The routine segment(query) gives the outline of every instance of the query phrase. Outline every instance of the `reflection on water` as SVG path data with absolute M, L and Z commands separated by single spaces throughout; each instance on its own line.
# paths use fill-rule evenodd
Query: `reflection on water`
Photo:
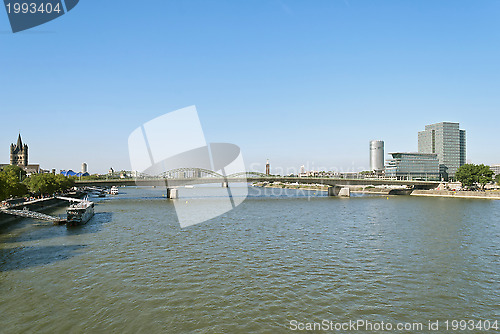
M 79 253 L 77 252 L 86 246 L 82 245 L 60 245 L 58 246 L 36 246 L 4 248 L 0 251 L 0 270 L 3 271 L 24 269 L 35 266 L 47 265 L 56 261 L 65 260 Z
M 162 189 L 120 188 L 121 195 L 100 201 L 94 218 L 78 230 L 24 221 L 0 233 L 0 284 L 2 291 L 0 302 L 0 327 L 5 333 L 36 332 L 126 332 L 211 333 L 286 332 L 291 320 L 306 322 L 328 320 L 340 322 L 360 319 L 389 322 L 424 322 L 451 319 L 499 319 L 500 294 L 500 201 L 374 196 L 357 196 L 349 199 L 329 198 L 318 192 L 275 189 L 250 189 L 250 197 L 236 209 L 204 223 L 180 229 L 172 202 L 162 197 Z M 189 200 L 189 189 L 180 189 L 181 200 Z

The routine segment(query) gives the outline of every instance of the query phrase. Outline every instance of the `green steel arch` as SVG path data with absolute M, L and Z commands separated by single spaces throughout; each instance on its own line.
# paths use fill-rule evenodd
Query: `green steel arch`
M 207 177 L 230 178 L 238 178 L 247 177 L 247 178 L 260 177 L 258 178 L 269 176 L 265 174 L 258 172 L 240 172 L 231 174 L 225 176 L 221 174 L 211 170 L 200 168 L 178 168 L 163 172 L 159 176 L 167 179 L 178 178 L 184 179 L 188 178 L 203 178 Z
M 172 170 L 166 171 L 161 174 L 162 177 L 167 178 L 192 178 L 213 177 L 222 177 L 224 176 L 211 170 L 200 168 L 178 168 Z M 178 176 L 182 175 L 182 177 Z
M 266 177 L 267 175 L 263 173 L 257 172 L 240 172 L 232 174 L 231 174 L 227 176 L 227 178 L 231 178 L 246 177 Z

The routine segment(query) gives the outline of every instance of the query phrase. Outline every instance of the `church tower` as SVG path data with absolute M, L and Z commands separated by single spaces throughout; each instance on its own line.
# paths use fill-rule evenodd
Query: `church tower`
M 22 143 L 21 135 L 19 134 L 16 146 L 15 144 L 11 144 L 10 149 L 10 165 L 24 166 L 24 167 L 28 165 L 28 147 L 27 145 Z

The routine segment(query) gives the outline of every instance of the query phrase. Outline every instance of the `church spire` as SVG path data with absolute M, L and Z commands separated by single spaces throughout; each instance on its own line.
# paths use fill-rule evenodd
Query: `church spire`
M 12 144 L 11 143 L 10 162 L 11 165 L 26 166 L 28 165 L 28 147 L 25 143 L 23 147 L 23 144 L 22 139 L 20 134 L 19 132 L 17 143 L 16 145 Z
M 20 133 L 19 134 L 17 142 L 17 147 L 20 149 L 22 149 L 22 141 Z

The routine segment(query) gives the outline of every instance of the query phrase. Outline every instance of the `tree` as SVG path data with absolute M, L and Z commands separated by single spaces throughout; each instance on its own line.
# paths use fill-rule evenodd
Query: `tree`
M 50 194 L 54 192 L 56 188 L 55 176 L 52 174 L 34 174 L 29 177 L 25 182 L 30 192 L 34 194 Z
M 59 191 L 63 191 L 74 186 L 75 182 L 75 177 L 66 177 L 62 175 L 44 174 L 33 174 L 29 177 L 26 178 L 26 172 L 21 168 L 17 166 L 9 166 L 4 167 L 0 172 L 0 201 L 10 197 L 21 197 L 27 195 L 28 191 L 34 194 L 52 194 Z
M 490 167 L 483 164 L 476 166 L 477 183 L 481 184 L 481 189 L 484 190 L 485 185 L 488 183 L 493 181 L 493 177 L 494 173 L 490 168 Z
M 500 187 L 500 174 L 497 174 L 495 178 L 495 180 L 498 186 L 499 185 Z
M 455 175 L 455 178 L 462 183 L 462 186 L 466 187 L 470 187 L 474 186 L 477 181 L 475 174 L 476 170 L 476 166 L 473 164 L 463 164 L 457 171 Z
M 74 186 L 75 181 L 73 177 L 67 177 L 61 174 L 57 175 L 49 174 L 34 174 L 24 181 L 25 183 L 31 193 L 38 194 L 53 194 L 53 193 L 66 190 Z
M 2 168 L 2 172 L 17 178 L 19 182 L 23 181 L 26 177 L 26 171 L 22 168 L 18 166 L 14 165 L 7 165 Z
M 75 177 L 67 177 L 63 175 L 59 174 L 55 176 L 55 182 L 57 186 L 57 191 L 63 191 L 73 187 L 75 183 Z
M 18 166 L 10 165 L 4 167 L 0 173 L 2 176 L 2 180 L 0 183 L 0 197 L 3 199 L 11 197 L 19 197 L 23 196 L 27 194 L 27 189 L 25 185 L 21 181 L 26 177 L 26 173 L 23 169 Z
M 5 173 L 1 172 L 0 173 L 0 200 L 3 200 L 7 198 L 8 197 L 7 188 L 7 179 Z
M 461 182 L 463 186 L 468 188 L 472 187 L 478 183 L 481 185 L 481 189 L 484 190 L 484 186 L 488 183 L 492 181 L 493 171 L 491 171 L 490 167 L 483 164 L 479 165 L 469 164 L 465 164 L 459 168 L 455 175 L 456 179 Z

